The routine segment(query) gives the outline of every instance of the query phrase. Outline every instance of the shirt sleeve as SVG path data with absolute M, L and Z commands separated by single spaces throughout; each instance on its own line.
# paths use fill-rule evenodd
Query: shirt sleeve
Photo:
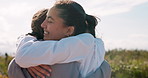
M 75 61 L 79 61 L 78 62 L 84 59 L 89 53 L 92 48 L 93 48 L 94 40 L 93 36 L 89 34 L 82 34 L 84 35 L 80 35 L 67 38 L 62 39 L 59 41 L 38 41 L 30 40 L 19 46 L 17 50 L 17 55 L 16 53 L 15 59 L 17 64 L 24 68 L 28 68 L 28 67 L 40 65 L 40 64 L 44 64 L 51 65 L 59 63 L 67 63 Z
M 28 35 L 22 35 L 17 38 L 16 47 L 18 47 L 25 43 L 26 42 L 31 40 L 35 40 L 33 41 L 37 40 L 36 37 L 35 37 Z

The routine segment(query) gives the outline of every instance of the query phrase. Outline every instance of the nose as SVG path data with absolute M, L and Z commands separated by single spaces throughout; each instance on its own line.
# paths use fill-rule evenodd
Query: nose
M 45 28 L 46 26 L 46 18 L 41 25 L 42 28 Z

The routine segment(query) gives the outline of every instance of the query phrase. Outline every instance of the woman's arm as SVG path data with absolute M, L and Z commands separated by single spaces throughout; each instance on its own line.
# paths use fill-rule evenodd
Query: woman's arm
M 41 64 L 45 64 L 52 65 L 58 63 L 67 63 L 75 61 L 80 61 L 85 58 L 87 56 L 94 45 L 94 38 L 91 34 L 85 33 L 80 35 L 67 38 L 62 39 L 59 41 L 37 41 L 31 40 L 26 42 L 18 47 L 17 52 L 15 59 L 16 59 L 16 63 L 22 67 L 27 68 L 27 67 L 36 66 Z

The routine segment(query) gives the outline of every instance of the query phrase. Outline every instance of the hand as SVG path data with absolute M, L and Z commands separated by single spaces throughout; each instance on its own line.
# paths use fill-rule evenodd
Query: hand
M 40 76 L 41 78 L 45 78 L 45 75 L 48 76 L 52 75 L 50 74 L 51 70 L 52 69 L 48 66 L 50 65 L 38 65 L 40 66 L 31 67 L 27 68 L 28 72 L 35 78 L 37 78 L 37 76 Z

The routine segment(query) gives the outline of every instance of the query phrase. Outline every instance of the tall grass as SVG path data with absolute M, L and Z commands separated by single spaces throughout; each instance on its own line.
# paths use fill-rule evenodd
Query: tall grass
M 112 68 L 112 78 L 148 78 L 148 51 L 142 50 L 131 50 L 117 49 L 113 49 L 115 50 L 110 50 L 106 53 L 106 57 L 105 57 L 110 64 Z

